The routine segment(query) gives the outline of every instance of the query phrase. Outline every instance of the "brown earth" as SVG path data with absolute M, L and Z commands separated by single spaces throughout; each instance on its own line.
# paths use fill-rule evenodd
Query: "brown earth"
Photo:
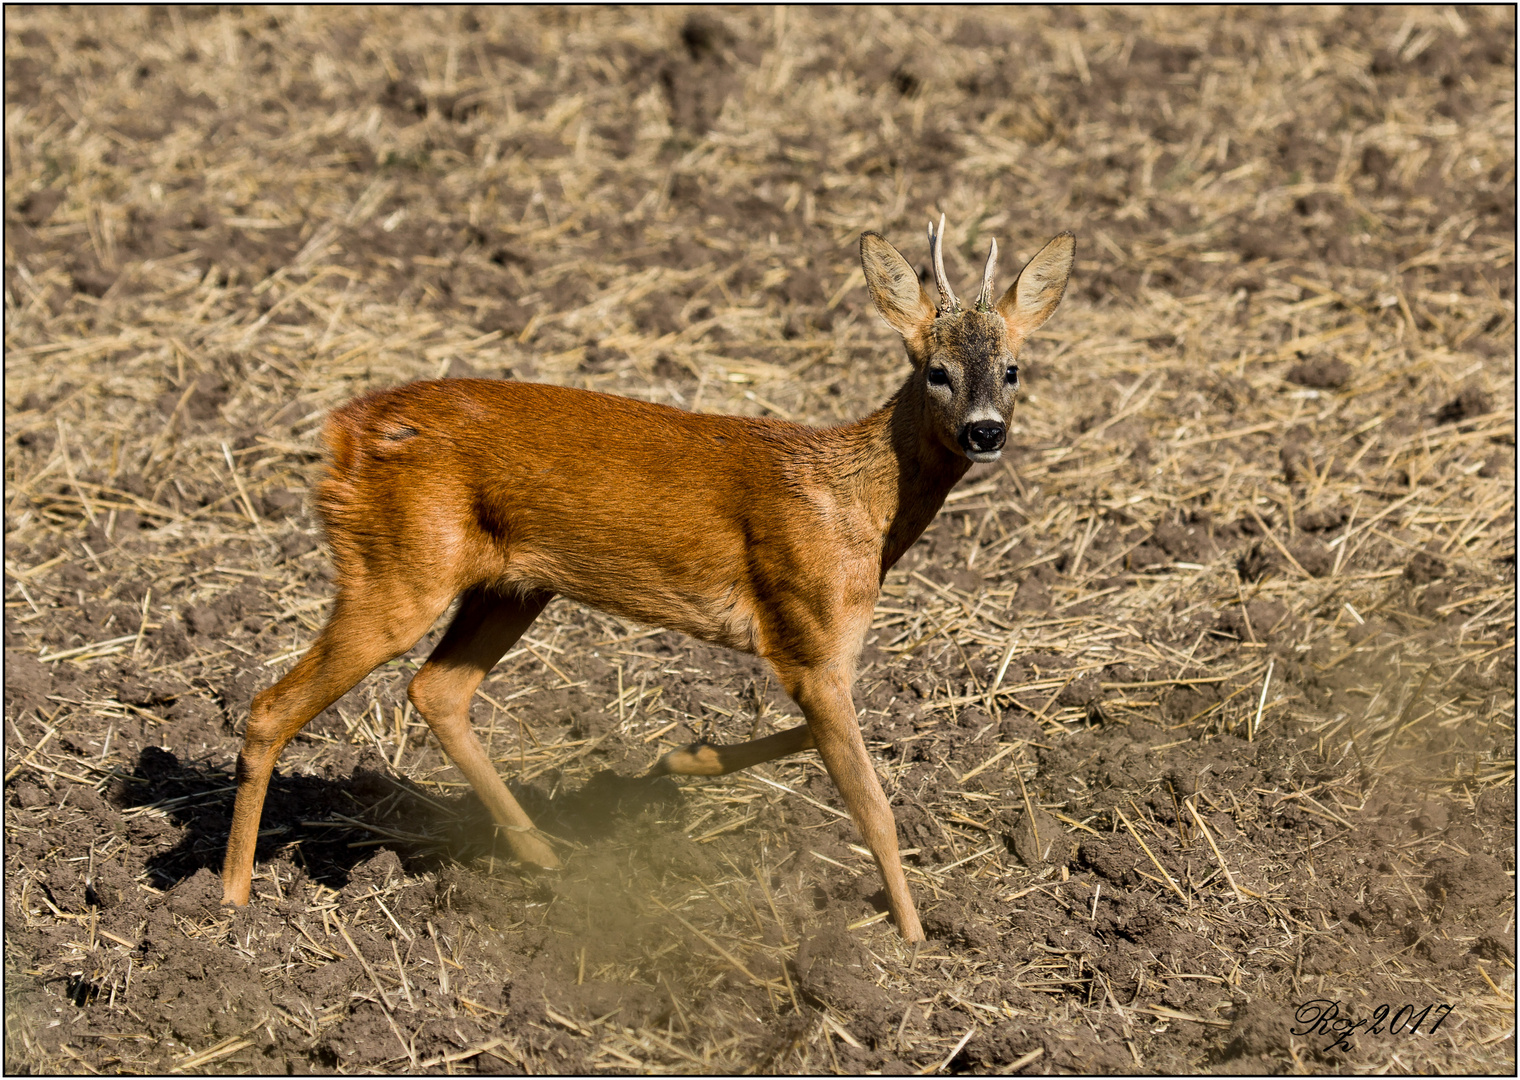
M 5 1068 L 14 1072 L 561 1071 L 1514 1072 L 1514 201 L 1513 9 L 1008 10 L 6 10 Z M 403 698 L 430 641 L 372 676 L 289 746 L 270 794 L 252 905 L 234 913 L 217 905 L 235 756 L 250 697 L 286 669 L 320 624 L 331 575 L 307 502 L 321 417 L 355 393 L 411 379 L 480 374 L 592 387 L 696 409 L 834 422 L 874 408 L 902 377 L 902 349 L 867 307 L 854 245 L 872 227 L 922 263 L 924 221 L 947 213 L 951 278 L 970 283 L 996 235 L 1006 275 L 1060 228 L 1080 236 L 1073 289 L 1024 357 L 1025 395 L 1003 464 L 975 470 L 887 581 L 856 693 L 931 941 L 915 962 L 889 924 L 876 872 L 811 754 L 715 781 L 636 780 L 658 754 L 704 730 L 732 742 L 797 720 L 760 662 L 556 602 L 483 687 L 474 715 L 504 775 L 567 856 L 562 873 L 528 873 L 497 854 L 484 812 Z M 1306 1033 L 1316 998 L 1357 1020 L 1452 1004 L 1436 1033 Z

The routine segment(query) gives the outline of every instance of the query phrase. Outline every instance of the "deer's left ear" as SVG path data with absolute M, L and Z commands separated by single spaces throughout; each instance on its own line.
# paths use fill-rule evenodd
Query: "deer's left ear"
M 1074 261 L 1076 237 L 1069 231 L 1057 235 L 1027 263 L 1019 275 L 995 306 L 1005 322 L 1011 337 L 1021 341 L 1044 323 L 1054 311 L 1062 299 Z

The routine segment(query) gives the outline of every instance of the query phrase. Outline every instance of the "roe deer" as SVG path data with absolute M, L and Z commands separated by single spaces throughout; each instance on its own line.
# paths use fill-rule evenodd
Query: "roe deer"
M 999 458 L 1019 385 L 1016 361 L 1025 338 L 1049 317 L 1063 296 L 1076 248 L 1070 232 L 1051 239 L 996 302 L 991 291 L 997 250 L 993 241 L 977 301 L 967 308 L 954 296 L 943 268 L 943 216 L 928 236 L 941 304 L 935 308 L 906 258 L 876 233 L 863 233 L 859 249 L 874 305 L 905 342 L 912 372 L 884 407 L 855 423 L 823 430 L 772 419 L 705 415 L 589 391 L 507 381 L 461 380 L 420 382 L 363 396 L 332 413 L 323 432 L 332 462 L 315 495 L 337 570 L 337 592 L 325 629 L 287 675 L 254 699 L 237 768 L 237 794 L 223 873 L 225 904 L 248 902 L 261 811 L 274 763 L 294 734 L 377 666 L 409 650 L 458 597 L 458 610 L 439 644 L 409 684 L 408 695 L 524 861 L 552 869 L 559 860 L 497 775 L 469 721 L 469 701 L 484 676 L 556 595 L 765 658 L 807 719 L 798 727 L 738 745 L 696 743 L 663 755 L 650 774 L 718 775 L 815 747 L 878 864 L 897 929 L 910 942 L 924 938 L 899 858 L 894 819 L 859 729 L 850 689 L 884 575 L 921 533 L 970 464 Z

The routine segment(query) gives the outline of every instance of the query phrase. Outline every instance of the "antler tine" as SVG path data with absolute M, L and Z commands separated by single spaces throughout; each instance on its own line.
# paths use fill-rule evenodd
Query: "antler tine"
M 959 308 L 960 302 L 950 286 L 944 266 L 942 249 L 945 218 L 941 213 L 937 233 L 932 219 L 929 225 L 929 239 L 937 287 L 942 297 L 941 310 L 953 311 Z
M 979 310 L 989 310 L 992 302 L 993 282 L 995 272 L 998 250 L 995 237 L 991 241 L 989 254 L 983 277 L 981 290 L 976 305 Z

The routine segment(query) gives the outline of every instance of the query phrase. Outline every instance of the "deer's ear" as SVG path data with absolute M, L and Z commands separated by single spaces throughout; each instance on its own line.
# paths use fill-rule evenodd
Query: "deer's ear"
M 1044 323 L 1054 311 L 1062 299 L 1074 261 L 1075 239 L 1071 232 L 1063 232 L 1054 238 L 1027 263 L 1015 281 L 996 304 L 996 309 L 1004 319 L 1011 337 L 1021 341 Z
M 924 335 L 935 316 L 935 310 L 911 266 L 901 253 L 878 234 L 867 232 L 862 234 L 860 245 L 862 266 L 869 291 L 877 308 L 889 325 L 911 344 Z

